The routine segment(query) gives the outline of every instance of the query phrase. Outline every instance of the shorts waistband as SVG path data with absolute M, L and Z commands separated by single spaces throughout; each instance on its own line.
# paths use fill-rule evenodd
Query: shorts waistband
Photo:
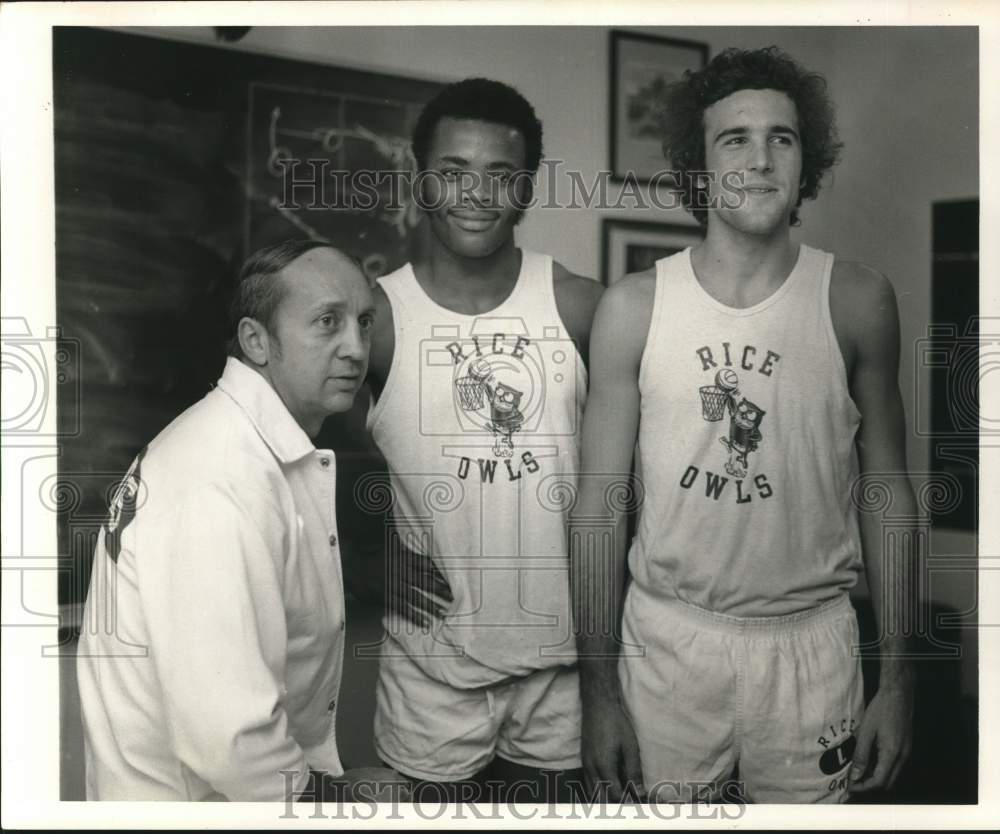
M 847 594 L 843 595 L 809 609 L 786 615 L 755 617 L 738 617 L 712 611 L 675 599 L 657 599 L 656 603 L 664 610 L 693 622 L 721 631 L 734 633 L 774 634 L 784 632 L 795 631 L 833 621 L 849 613 L 854 614 L 853 607 Z M 639 593 L 651 599 L 646 593 L 636 588 Z

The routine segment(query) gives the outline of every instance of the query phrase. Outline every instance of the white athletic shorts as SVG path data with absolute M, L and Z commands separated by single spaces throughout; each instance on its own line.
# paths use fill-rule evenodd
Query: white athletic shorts
M 577 667 L 558 666 L 490 686 L 472 689 L 457 689 L 428 676 L 388 638 L 394 650 L 384 652 L 380 658 L 374 726 L 376 751 L 385 763 L 407 776 L 438 782 L 466 780 L 483 769 L 498 755 L 509 761 L 531 767 L 558 770 L 580 768 L 580 733 L 581 715 Z
M 626 710 L 637 734 L 645 786 L 659 801 L 689 801 L 700 796 L 732 798 L 736 785 L 728 782 L 736 767 L 746 800 L 763 803 L 844 802 L 847 798 L 847 775 L 864 706 L 860 659 L 853 650 L 859 643 L 856 616 L 847 595 L 808 611 L 782 617 L 734 618 L 681 603 L 652 598 L 634 584 L 629 589 L 623 620 L 624 642 L 644 649 L 644 657 L 623 648 L 619 669 Z

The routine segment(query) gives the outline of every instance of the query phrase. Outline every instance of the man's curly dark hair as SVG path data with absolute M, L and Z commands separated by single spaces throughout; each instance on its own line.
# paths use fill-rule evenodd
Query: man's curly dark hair
M 501 82 L 484 78 L 469 78 L 446 86 L 425 106 L 418 118 L 412 138 L 412 148 L 419 170 L 425 170 L 434 130 L 441 119 L 446 118 L 477 120 L 512 127 L 521 133 L 525 142 L 525 170 L 537 172 L 542 155 L 542 126 L 529 102 L 515 89 Z
M 791 216 L 791 225 L 799 225 L 798 208 L 804 199 L 813 199 L 818 193 L 823 175 L 837 162 L 843 145 L 838 138 L 833 107 L 824 76 L 807 70 L 776 46 L 755 50 L 727 49 L 715 57 L 704 69 L 697 72 L 686 71 L 682 80 L 670 85 L 666 93 L 663 111 L 663 152 L 672 169 L 680 178 L 682 201 L 702 225 L 707 225 L 706 201 L 697 199 L 699 185 L 694 174 L 706 168 L 704 113 L 708 107 L 734 93 L 746 89 L 768 89 L 786 93 L 796 107 L 802 151 L 802 174 L 798 200 Z

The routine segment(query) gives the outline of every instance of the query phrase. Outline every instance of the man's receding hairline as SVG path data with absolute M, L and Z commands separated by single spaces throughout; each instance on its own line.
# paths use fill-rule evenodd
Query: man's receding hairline
M 366 286 L 370 286 L 367 277 L 359 260 L 331 244 L 316 247 L 303 252 L 279 270 L 273 274 L 273 279 L 280 282 L 278 302 L 275 306 L 275 313 L 291 290 L 291 284 L 288 279 L 286 272 L 308 256 L 324 251 L 330 251 L 334 253 L 342 264 L 352 267 L 357 270 L 362 282 Z
M 331 252 L 336 256 L 339 261 L 356 269 L 364 276 L 364 272 L 363 268 L 358 260 L 332 244 L 324 244 L 301 253 L 282 267 L 276 274 L 282 276 L 285 271 L 302 261 L 321 252 Z

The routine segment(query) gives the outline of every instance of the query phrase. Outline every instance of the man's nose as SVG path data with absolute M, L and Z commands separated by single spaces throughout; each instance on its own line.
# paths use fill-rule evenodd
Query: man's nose
M 751 157 L 749 165 L 750 170 L 769 172 L 772 168 L 772 164 L 771 145 L 766 141 L 753 144 L 751 152 Z
M 368 357 L 369 343 L 362 330 L 359 322 L 353 321 L 347 325 L 342 338 L 338 346 L 338 355 L 343 358 L 359 362 L 365 361 Z
M 478 206 L 490 205 L 494 202 L 493 179 L 481 171 L 468 171 L 468 176 L 464 184 L 463 193 L 464 200 Z

